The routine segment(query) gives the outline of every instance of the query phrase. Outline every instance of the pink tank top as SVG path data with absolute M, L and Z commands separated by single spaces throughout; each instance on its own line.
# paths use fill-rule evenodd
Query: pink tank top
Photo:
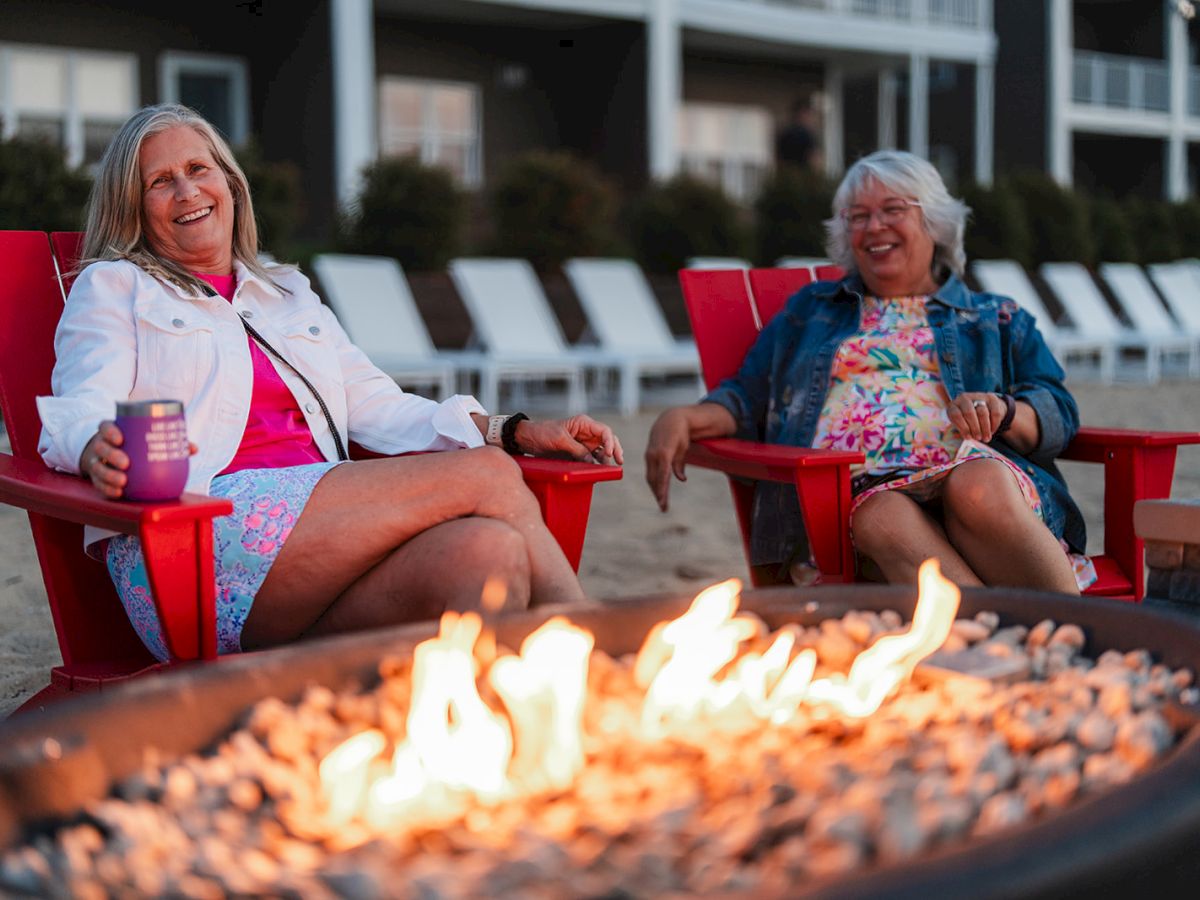
M 325 458 L 318 448 L 296 400 L 268 356 L 247 333 L 253 368 L 253 387 L 248 420 L 238 449 L 231 463 L 219 474 L 223 475 L 246 469 L 275 468 L 324 462 Z M 221 276 L 195 273 L 197 277 L 208 283 L 226 300 L 232 301 L 236 285 L 236 275 Z

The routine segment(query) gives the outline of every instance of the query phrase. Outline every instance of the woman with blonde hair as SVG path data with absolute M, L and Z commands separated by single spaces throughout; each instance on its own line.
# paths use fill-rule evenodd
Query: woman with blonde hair
M 550 532 L 510 453 L 553 454 L 620 464 L 621 446 L 609 428 L 583 415 L 549 423 L 487 414 L 472 397 L 453 396 L 438 403 L 404 392 L 354 345 L 296 267 L 261 262 L 249 185 L 225 142 L 202 116 L 180 105 L 141 109 L 122 126 L 103 156 L 90 200 L 82 262 L 56 334 L 52 396 L 37 398 L 43 426 L 39 449 L 49 466 L 85 476 L 107 497 L 121 497 L 129 461 L 112 417 L 116 402 L 170 398 L 182 401 L 194 447 L 186 490 L 230 498 L 235 513 L 214 521 L 219 653 L 269 646 L 307 636 L 375 627 L 477 606 L 485 579 L 496 576 L 506 584 L 509 605 L 583 600 L 582 587 Z M 149 650 L 162 660 L 168 657 L 137 539 L 91 531 L 85 536 L 90 552 L 104 555 L 125 609 Z M 429 450 L 463 451 L 346 462 L 349 441 L 386 455 Z

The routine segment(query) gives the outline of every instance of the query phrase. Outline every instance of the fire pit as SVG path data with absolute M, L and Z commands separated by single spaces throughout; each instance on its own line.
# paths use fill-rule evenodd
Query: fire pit
M 79 811 L 118 784 L 123 797 L 154 795 L 167 804 L 196 789 L 181 775 L 173 784 L 139 785 L 147 746 L 163 760 L 179 759 L 213 746 L 263 697 L 300 698 L 311 684 L 328 689 L 309 694 L 305 704 L 342 702 L 341 719 L 354 718 L 354 700 L 335 701 L 331 692 L 378 683 L 379 659 L 392 655 L 406 668 L 418 643 L 436 634 L 433 625 L 258 653 L 142 682 L 108 695 L 63 704 L 38 717 L 9 722 L 0 731 L 0 848 L 30 839 L 46 848 L 51 824 L 97 822 Z M 870 859 L 828 858 L 825 872 L 812 860 L 814 843 L 794 843 L 805 877 L 791 882 L 740 880 L 738 872 L 714 873 L 701 889 L 731 893 L 830 891 L 843 896 L 901 894 L 943 895 L 1068 894 L 1128 886 L 1180 887 L 1192 876 L 1180 869 L 1200 830 L 1200 734 L 1194 709 L 1175 704 L 1164 713 L 1181 740 L 1175 748 L 1128 784 L 1094 794 L 1005 830 L 1002 808 L 990 824 L 955 842 L 930 841 L 913 855 L 903 847 L 903 832 Z M 643 783 L 661 770 L 652 807 L 659 824 L 626 828 L 620 859 L 653 867 L 678 849 L 646 847 L 687 832 L 692 846 L 744 860 L 751 869 L 767 850 L 778 856 L 794 831 L 821 827 L 838 839 L 857 825 L 832 813 L 853 807 L 852 798 L 871 791 L 865 780 L 835 780 L 844 795 L 830 794 L 825 780 L 820 808 L 802 810 L 805 784 L 821 780 L 803 770 L 769 782 L 755 811 L 771 817 L 767 824 L 709 817 L 699 838 L 675 820 L 683 813 L 666 802 L 679 779 L 665 767 L 672 756 L 726 756 L 724 765 L 703 770 L 703 778 L 733 778 L 766 746 L 777 766 L 802 753 L 821 769 L 821 753 L 811 753 L 814 740 L 829 748 L 829 760 L 841 746 L 887 736 L 880 719 L 821 713 L 844 682 L 828 679 L 809 693 L 826 695 L 798 730 L 772 729 L 727 751 L 712 747 L 689 751 L 687 741 L 677 737 L 650 757 L 614 754 L 600 788 L 575 785 L 575 794 L 618 793 L 622 765 L 640 767 Z M 998 628 L 1017 641 L 1025 637 L 1014 625 L 1041 632 L 1038 642 L 1067 646 L 1086 636 L 1088 656 L 1146 647 L 1161 664 L 1153 676 L 1161 685 L 1181 667 L 1200 668 L 1200 628 L 1124 605 L 1013 591 L 966 591 L 952 642 L 974 641 Z M 758 614 L 773 631 L 789 622 L 812 627 L 857 610 L 867 612 L 828 629 L 829 643 L 818 648 L 832 654 L 844 632 L 896 625 L 871 611 L 896 610 L 907 619 L 914 612 L 915 592 L 897 587 L 748 591 L 741 606 Z M 687 611 L 691 598 L 659 597 L 621 603 L 617 608 L 566 610 L 613 657 L 635 653 L 656 624 Z M 547 841 L 530 840 L 516 819 L 534 809 L 519 798 L 501 799 L 484 834 L 504 833 L 514 865 L 490 882 L 490 892 L 530 890 L 529 867 L 561 868 L 579 856 L 608 851 L 576 847 L 556 857 Z M 350 870 L 333 871 L 323 885 L 334 893 L 405 895 L 422 887 L 422 858 L 445 851 L 463 861 L 461 884 L 469 884 L 473 848 L 461 827 L 443 836 L 430 824 L 403 856 L 411 861 L 386 885 L 355 881 Z M 496 625 L 499 643 L 514 648 L 557 610 L 502 618 Z M 1148 674 L 1149 660 L 1111 655 L 1094 670 L 1093 688 L 1115 671 L 1141 666 Z M 254 807 L 272 787 L 264 782 L 224 793 L 232 806 Z M 1027 765 L 1047 766 L 1046 791 L 1079 789 L 1054 781 L 1053 755 L 1063 753 L 1051 737 L 1045 752 Z M 903 695 L 880 714 L 910 716 L 937 730 L 937 711 L 902 705 Z M 346 819 L 345 847 L 362 844 L 361 809 L 322 814 Z M 595 805 L 596 829 L 563 824 L 596 845 L 598 832 L 621 829 Z M 636 896 L 664 890 L 653 871 L 631 884 L 607 886 Z M 260 731 L 279 716 L 278 704 L 258 707 L 247 728 Z M 939 688 L 944 697 L 976 690 L 979 683 L 950 676 Z M 644 651 L 637 665 L 604 677 L 630 679 L 646 666 L 664 668 Z M 927 786 L 917 796 L 922 810 L 934 809 L 943 795 Z M 534 775 L 555 791 L 555 765 L 540 765 Z M 1019 744 L 1000 712 L 988 722 Z M 518 727 L 515 766 L 530 750 Z M 1078 631 L 1037 626 L 1047 619 L 1080 626 Z M 548 896 L 568 893 L 558 880 L 541 887 Z M 606 886 L 581 882 L 579 893 L 604 893 Z M 942 824 L 956 817 L 952 802 L 941 807 Z M 88 854 L 88 847 L 60 846 L 59 854 Z M 950 741 L 939 750 L 954 756 L 968 752 Z M 1118 737 L 1129 746 L 1164 736 Z M 660 712 L 650 725 L 659 726 L 674 714 Z M 263 741 L 284 744 L 287 736 L 275 733 Z M 1090 723 L 1104 742 L 1101 717 Z M 368 843 L 354 852 L 383 854 Z M 548 668 L 569 681 L 560 662 Z M 882 759 L 886 748 L 876 745 L 870 752 Z M 479 791 L 504 790 L 481 781 Z M 153 878 L 138 884 L 153 893 Z M 539 822 L 553 818 L 539 806 Z

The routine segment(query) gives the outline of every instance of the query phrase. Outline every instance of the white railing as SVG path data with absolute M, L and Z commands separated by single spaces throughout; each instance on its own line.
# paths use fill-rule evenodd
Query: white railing
M 991 28 L 991 0 L 740 0 L 746 2 L 792 7 L 860 18 L 870 18 L 914 24 L 925 24 L 968 29 Z
M 1169 108 L 1169 76 L 1167 62 L 1160 60 L 1082 51 L 1076 51 L 1073 56 L 1073 100 L 1076 104 L 1149 112 L 1166 112 Z

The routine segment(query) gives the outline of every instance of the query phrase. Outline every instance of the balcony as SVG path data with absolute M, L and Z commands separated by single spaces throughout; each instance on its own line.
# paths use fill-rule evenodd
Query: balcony
M 886 22 L 977 30 L 991 30 L 991 0 L 739 0 L 739 2 L 802 9 L 861 19 L 881 20 Z
M 1072 100 L 1076 105 L 1148 113 L 1166 113 L 1169 109 L 1169 80 L 1168 67 L 1165 61 L 1076 50 L 1073 56 Z M 1197 108 L 1194 93 L 1190 104 L 1194 115 Z

